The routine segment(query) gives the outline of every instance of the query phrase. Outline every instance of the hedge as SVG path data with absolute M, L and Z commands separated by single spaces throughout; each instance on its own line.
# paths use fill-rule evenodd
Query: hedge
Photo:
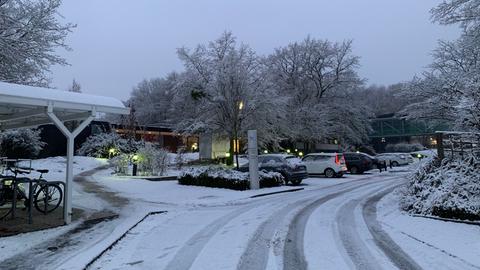
M 222 168 L 220 167 L 198 167 L 196 168 L 191 168 L 182 172 L 178 177 L 178 183 L 182 185 L 203 186 L 208 187 L 232 189 L 233 190 L 246 190 L 250 189 L 249 173 L 232 170 Z M 259 172 L 260 180 L 260 188 L 274 187 L 282 185 L 284 183 L 284 179 L 281 174 L 274 172 L 264 172 Z
M 402 191 L 401 195 L 401 208 L 410 213 L 424 215 L 430 215 L 445 218 L 465 220 L 480 220 L 480 158 L 474 156 L 470 156 L 464 159 L 446 159 L 441 162 L 437 159 L 431 160 L 423 166 L 410 177 L 410 181 Z

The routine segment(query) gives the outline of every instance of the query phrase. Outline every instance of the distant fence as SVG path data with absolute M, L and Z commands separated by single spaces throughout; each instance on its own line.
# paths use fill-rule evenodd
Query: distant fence
M 451 158 L 463 158 L 469 155 L 474 155 L 480 158 L 480 133 L 466 132 L 437 131 L 436 136 L 438 156 L 441 160 L 446 157 Z

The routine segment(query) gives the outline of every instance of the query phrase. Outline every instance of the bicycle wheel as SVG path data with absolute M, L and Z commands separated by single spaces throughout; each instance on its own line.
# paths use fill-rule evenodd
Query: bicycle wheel
M 13 197 L 13 193 L 8 189 L 0 189 L 0 220 L 2 220 L 4 219 L 11 213 L 12 209 L 12 202 L 11 198 Z
M 40 212 L 45 213 L 49 213 L 53 211 L 58 208 L 61 202 L 63 197 L 63 193 L 59 185 L 55 184 L 45 184 L 35 193 L 34 198 L 34 205 L 36 209 Z

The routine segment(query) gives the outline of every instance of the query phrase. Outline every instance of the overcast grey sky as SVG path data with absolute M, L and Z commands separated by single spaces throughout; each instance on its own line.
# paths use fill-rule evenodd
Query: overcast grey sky
M 68 88 L 74 77 L 81 85 L 84 92 L 127 99 L 133 87 L 144 78 L 161 77 L 174 70 L 181 71 L 182 66 L 176 55 L 176 48 L 183 46 L 191 47 L 215 39 L 225 30 L 232 31 L 238 40 L 248 44 L 260 54 L 269 54 L 274 48 L 304 39 L 309 34 L 315 38 L 339 41 L 346 39 L 354 39 L 354 53 L 361 57 L 360 75 L 368 80 L 368 84 L 390 84 L 408 80 L 431 62 L 431 52 L 435 47 L 438 39 L 452 39 L 458 36 L 459 30 L 454 27 L 439 26 L 430 22 L 429 10 L 442 1 L 436 0 L 241 0 L 140 0 L 130 1 L 108 0 L 65 0 L 60 11 L 67 21 L 78 24 L 67 40 L 73 51 L 61 52 L 71 65 L 67 67 L 53 67 L 52 86 L 62 89 Z

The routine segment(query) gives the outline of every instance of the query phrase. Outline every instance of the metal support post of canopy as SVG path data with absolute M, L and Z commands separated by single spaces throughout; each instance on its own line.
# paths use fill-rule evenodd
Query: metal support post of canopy
M 74 140 L 95 118 L 98 113 L 122 114 L 124 115 L 129 114 L 129 109 L 125 107 L 123 103 L 117 99 L 92 95 L 62 91 L 51 89 L 0 82 L 0 131 L 10 129 L 32 127 L 53 123 L 63 134 L 67 139 L 67 143 L 65 191 L 65 204 L 63 216 L 66 224 L 71 223 L 72 213 L 73 171 L 74 145 Z M 81 121 L 81 124 L 73 130 L 69 130 L 64 123 L 73 120 Z

